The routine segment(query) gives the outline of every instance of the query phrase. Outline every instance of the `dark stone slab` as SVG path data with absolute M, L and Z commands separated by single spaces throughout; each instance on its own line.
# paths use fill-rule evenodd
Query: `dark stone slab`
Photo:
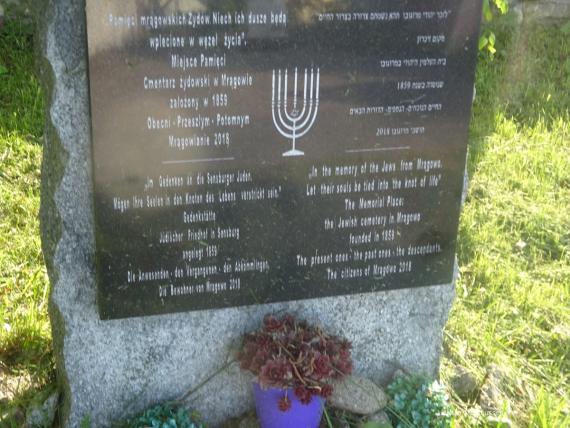
M 98 296 L 101 317 L 105 319 L 273 302 L 441 284 L 452 280 L 480 14 L 480 2 L 430 1 L 414 7 L 395 1 L 379 4 L 375 1 L 332 2 L 310 5 L 295 1 L 226 3 L 211 1 L 185 7 L 143 0 L 129 5 L 108 0 L 87 2 L 87 19 L 94 169 Z

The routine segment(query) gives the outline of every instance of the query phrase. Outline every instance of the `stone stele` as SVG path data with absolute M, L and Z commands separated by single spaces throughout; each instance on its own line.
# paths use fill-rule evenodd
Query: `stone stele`
M 37 13 L 40 30 L 40 70 L 48 102 L 42 177 L 41 222 L 43 249 L 52 286 L 49 307 L 60 388 L 63 395 L 63 405 L 60 413 L 61 427 L 77 427 L 88 419 L 93 427 L 110 426 L 113 421 L 136 414 L 152 404 L 185 396 L 185 402 L 214 427 L 252 407 L 251 380 L 234 364 L 227 364 L 242 334 L 258 326 L 264 314 L 287 311 L 323 326 L 332 333 L 343 335 L 353 341 L 355 372 L 379 383 L 386 383 L 397 368 L 434 375 L 438 372 L 442 332 L 454 295 L 454 284 L 385 292 L 282 303 L 108 321 L 101 321 L 97 312 L 94 270 L 94 228 L 85 18 L 85 6 L 82 0 L 41 0 Z

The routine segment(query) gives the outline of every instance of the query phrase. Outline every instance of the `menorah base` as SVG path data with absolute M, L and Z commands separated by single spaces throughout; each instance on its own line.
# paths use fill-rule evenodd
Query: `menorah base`
M 283 153 L 282 157 L 283 156 L 284 157 L 303 156 L 304 156 L 304 152 L 299 150 L 293 149 Z

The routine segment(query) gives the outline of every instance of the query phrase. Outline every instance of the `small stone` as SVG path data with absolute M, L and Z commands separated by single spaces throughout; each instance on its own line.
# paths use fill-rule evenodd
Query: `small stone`
M 504 371 L 500 366 L 493 364 L 491 364 L 486 368 L 487 378 L 494 379 L 495 383 L 500 384 L 509 379 L 508 378 L 508 377 Z
M 374 423 L 375 425 L 379 425 L 385 427 L 392 427 L 391 421 L 389 417 L 385 411 L 381 411 L 371 415 L 358 425 L 359 428 L 367 428 L 367 423 Z
M 477 380 L 473 374 L 468 370 L 464 367 L 460 366 L 455 367 L 455 372 L 450 382 L 453 389 L 458 396 L 464 401 L 466 401 L 473 397 L 476 391 L 477 387 Z
M 499 412 L 501 408 L 502 404 L 502 395 L 500 391 L 496 385 L 492 383 L 487 380 L 483 385 L 479 396 L 479 403 L 482 409 L 488 412 Z
M 51 427 L 55 418 L 55 414 L 57 409 L 59 396 L 58 392 L 53 392 L 41 405 L 33 405 L 27 410 L 26 417 L 25 428 L 46 428 Z
M 490 365 L 487 369 L 487 377 L 481 388 L 478 401 L 482 409 L 485 411 L 493 413 L 498 413 L 504 410 L 505 404 L 508 412 L 509 404 L 502 393 L 500 387 L 507 382 L 508 378 L 502 369 L 498 366 L 494 365 Z
M 383 390 L 373 382 L 368 379 L 357 376 L 349 376 L 341 381 L 334 383 L 334 391 L 332 395 L 328 400 L 328 404 L 336 408 L 357 414 L 364 415 L 371 415 L 380 411 L 386 406 L 388 399 Z

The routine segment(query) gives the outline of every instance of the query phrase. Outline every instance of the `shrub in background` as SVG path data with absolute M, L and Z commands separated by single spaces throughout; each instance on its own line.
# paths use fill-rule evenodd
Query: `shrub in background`
M 483 0 L 483 10 L 482 12 L 483 18 L 486 23 L 491 22 L 496 15 L 505 15 L 509 10 L 508 0 Z M 479 40 L 479 51 L 488 55 L 492 58 L 496 52 L 495 44 L 496 40 L 495 32 L 485 27 L 481 30 L 481 34 Z

